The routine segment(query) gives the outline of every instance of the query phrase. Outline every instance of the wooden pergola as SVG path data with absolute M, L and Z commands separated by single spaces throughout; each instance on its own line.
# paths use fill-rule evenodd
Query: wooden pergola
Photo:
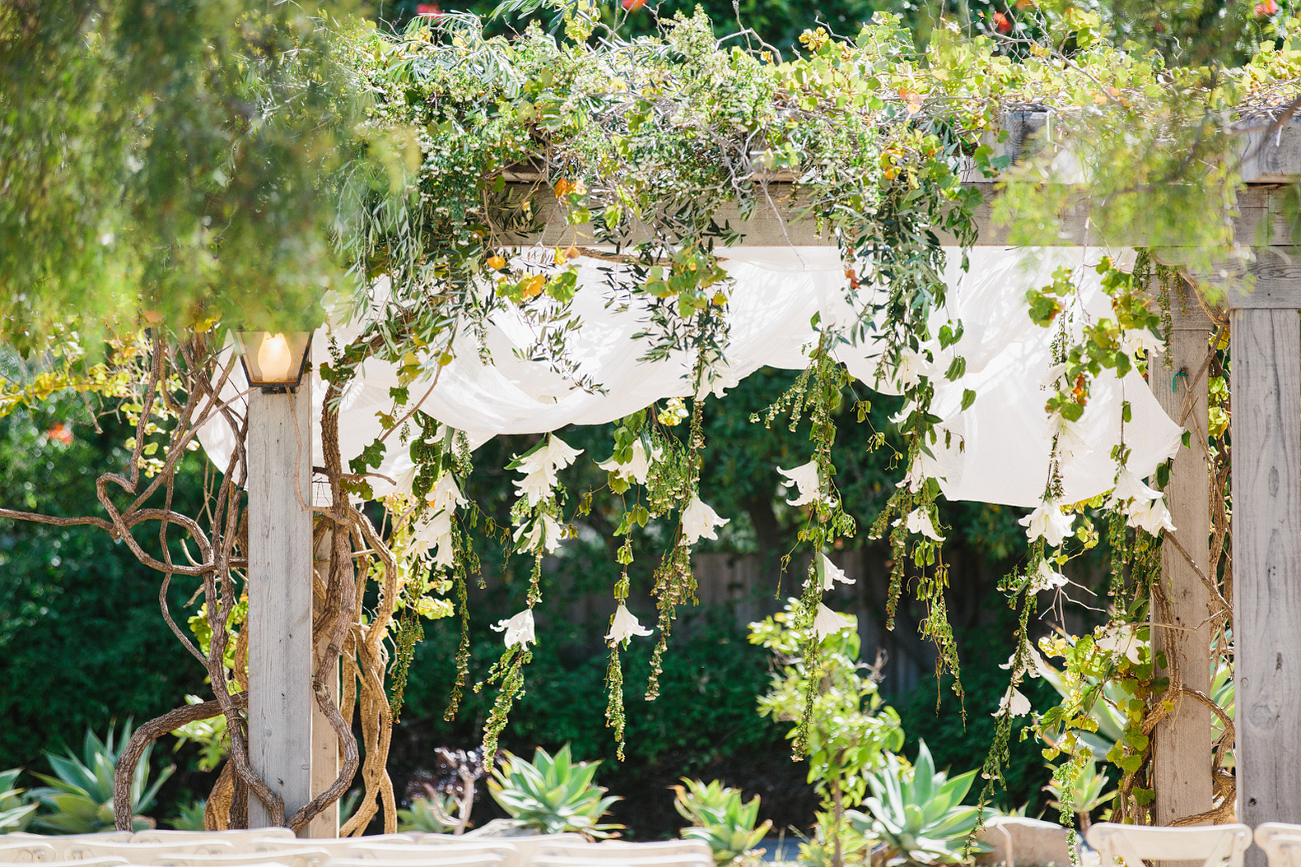
M 1301 121 L 1241 136 L 1245 184 L 1237 196 L 1236 239 L 1255 250 L 1254 291 L 1231 288 L 1218 303 L 1229 315 L 1232 354 L 1233 560 L 1238 820 L 1254 827 L 1267 820 L 1301 823 L 1301 275 L 1287 210 L 1296 195 L 1285 187 L 1301 179 Z M 311 685 L 312 560 L 310 515 L 298 492 L 310 490 L 310 397 L 306 385 L 294 395 L 255 395 L 249 409 L 250 589 L 249 733 L 253 769 L 282 793 L 290 813 L 326 787 L 338 771 L 334 735 L 314 707 Z M 1163 560 L 1168 616 L 1153 627 L 1154 643 L 1176 661 L 1184 688 L 1210 694 L 1209 533 L 1210 476 L 1207 456 L 1207 347 L 1212 323 L 1197 302 L 1171 305 L 1173 369 L 1149 368 L 1150 386 L 1166 411 L 1192 434 L 1192 447 L 1179 450 L 1167 491 L 1178 546 L 1165 546 Z M 1181 701 L 1156 729 L 1155 816 L 1162 825 L 1212 808 L 1210 710 L 1197 701 Z M 742 232 L 747 246 L 827 246 L 835 243 L 808 222 L 792 220 L 779 184 L 771 184 L 771 202 L 743 221 L 738 213 L 717 215 Z M 538 235 L 517 237 L 520 244 L 592 243 L 591 227 L 567 225 L 554 214 L 556 203 L 536 194 L 535 209 L 547 227 Z M 1081 247 L 1090 243 L 1090 202 L 1082 201 L 1061 216 L 1057 245 Z M 1043 125 L 1047 115 L 1015 111 L 1007 116 L 1008 141 L 999 147 L 1015 160 L 1028 135 Z M 980 246 L 1007 246 L 1008 233 L 990 219 L 995 185 L 977 184 L 986 202 L 977 212 Z M 337 834 L 337 812 L 312 821 L 311 837 Z M 266 820 L 251 803 L 251 823 Z M 533 179 L 521 174 L 506 178 L 518 184 Z M 1201 280 L 1214 285 L 1224 274 Z

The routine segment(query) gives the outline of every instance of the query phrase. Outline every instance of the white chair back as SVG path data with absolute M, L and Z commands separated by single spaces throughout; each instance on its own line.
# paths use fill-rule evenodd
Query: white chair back
M 86 860 L 102 857 L 121 857 L 131 864 L 146 865 L 153 864 L 153 857 L 172 854 L 181 855 L 186 854 L 205 855 L 235 854 L 235 850 L 231 843 L 220 840 L 195 841 L 172 843 L 108 843 L 84 840 L 70 843 L 64 847 L 63 860 Z
M 274 863 L 289 867 L 322 867 L 331 861 L 331 854 L 324 849 L 312 848 L 301 848 L 267 852 L 250 852 L 215 855 L 170 852 L 155 855 L 149 863 L 155 867 L 254 867 L 261 864 Z
M 1087 842 L 1099 852 L 1101 867 L 1109 867 L 1113 864 L 1142 867 L 1143 860 L 1175 861 L 1182 860 L 1204 861 L 1205 867 L 1218 867 L 1226 861 L 1231 867 L 1242 867 L 1245 853 L 1252 840 L 1251 828 L 1240 824 L 1180 827 L 1160 827 L 1099 823 L 1090 827 L 1086 835 Z
M 1270 867 L 1301 867 L 1301 825 L 1282 823 L 1264 823 L 1256 828 L 1254 836 L 1258 846 L 1266 852 Z
M 390 858 L 379 852 L 374 857 L 360 858 L 332 858 L 328 867 L 502 867 L 502 856 L 489 853 L 483 853 L 464 856 L 433 857 L 421 860 L 399 859 Z
M 261 853 L 272 854 L 280 851 L 308 848 L 325 850 L 333 857 L 343 857 L 346 850 L 362 845 L 374 844 L 403 845 L 414 845 L 413 836 L 402 834 L 392 834 L 357 837 L 284 839 L 276 838 L 250 838 L 231 841 L 238 852 Z
M 121 867 L 128 863 L 125 859 L 119 858 L 106 857 L 93 859 L 69 861 L 67 860 L 40 862 L 41 867 Z M 8 862 L 4 853 L 0 853 L 0 864 Z
M 54 846 L 47 842 L 31 838 L 22 838 L 10 841 L 4 837 L 0 837 L 0 863 L 18 863 L 51 862 L 58 860 L 58 854 Z
M 163 843 L 206 842 L 210 840 L 222 840 L 238 845 L 238 841 L 249 839 L 282 839 L 293 840 L 297 839 L 293 831 L 287 828 L 273 827 L 266 828 L 234 829 L 219 831 L 189 831 L 157 829 L 138 832 L 130 836 L 131 843 Z
M 450 861 L 474 860 L 481 856 L 497 857 L 504 864 L 518 860 L 518 852 L 509 846 L 490 841 L 460 843 L 413 844 L 407 845 L 384 843 L 352 846 L 344 851 L 340 857 L 355 859 L 397 861 L 427 861 L 431 860 Z

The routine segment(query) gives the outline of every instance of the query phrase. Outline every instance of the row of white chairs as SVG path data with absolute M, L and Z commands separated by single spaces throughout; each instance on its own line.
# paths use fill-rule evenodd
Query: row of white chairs
M 542 835 L 493 838 L 427 834 L 404 834 L 332 839 L 299 839 L 286 829 L 255 829 L 220 832 L 151 831 L 50 837 L 33 835 L 0 835 L 0 863 L 38 863 L 45 867 L 116 867 L 121 864 L 149 867 L 429 867 L 713 867 L 712 853 L 702 841 L 683 840 L 649 843 L 610 841 L 592 844 L 576 834 Z
M 1098 852 L 1101 867 L 1109 867 L 1114 864 L 1141 867 L 1145 861 L 1202 861 L 1205 867 L 1242 867 L 1245 855 L 1253 840 L 1266 853 L 1270 867 L 1301 867 L 1301 825 L 1278 823 L 1263 823 L 1253 831 L 1248 826 L 1240 824 L 1182 827 L 1160 827 L 1099 823 L 1090 827 L 1086 835 L 1089 845 Z

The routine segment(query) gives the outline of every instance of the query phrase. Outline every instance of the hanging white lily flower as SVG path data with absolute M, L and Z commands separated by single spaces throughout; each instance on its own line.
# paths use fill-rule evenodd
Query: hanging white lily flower
M 517 492 L 521 498 L 527 498 L 530 507 L 535 506 L 550 495 L 557 481 L 554 472 L 549 472 L 544 469 L 526 476 L 521 480 L 515 482 Z
M 1090 449 L 1080 430 L 1080 425 L 1076 422 L 1069 421 L 1059 413 L 1052 413 L 1049 417 L 1049 437 L 1056 437 L 1057 454 L 1062 457 L 1071 457 L 1086 454 Z
M 819 468 L 816 461 L 811 461 L 805 464 L 788 470 L 778 467 L 777 471 L 788 479 L 783 485 L 788 488 L 795 486 L 798 490 L 797 498 L 787 500 L 788 505 L 797 506 L 813 503 L 819 497 L 821 488 L 821 480 Z
M 907 531 L 911 533 L 918 533 L 933 540 L 942 542 L 946 538 L 939 534 L 933 524 L 928 511 L 921 509 L 914 509 L 904 519 Z M 899 521 L 897 519 L 894 525 L 898 525 Z
M 930 378 L 934 377 L 937 366 L 927 359 L 922 353 L 909 349 L 903 349 L 900 353 L 899 361 L 895 376 L 896 384 L 902 389 L 906 390 L 919 384 L 920 378 L 924 376 Z
M 410 546 L 412 551 L 418 555 L 423 555 L 433 546 L 443 547 L 445 540 L 449 549 L 450 547 L 452 513 L 447 510 L 435 513 L 426 513 L 416 520 L 412 527 Z
M 1024 674 L 1032 678 L 1039 678 L 1051 670 L 1043 658 L 1033 646 L 1027 642 L 1025 648 L 1026 657 L 1030 663 L 1027 668 L 1018 667 L 1014 677 Z M 1000 664 L 1000 669 L 1011 670 L 1016 663 L 1017 652 L 1013 651 L 1006 663 Z
M 722 518 L 709 506 L 701 501 L 698 496 L 693 496 L 687 507 L 683 510 L 681 521 L 685 544 L 692 545 L 702 538 L 711 539 L 717 539 L 716 529 L 730 522 L 730 518 Z
M 1049 566 L 1047 560 L 1041 560 L 1035 574 L 1031 576 L 1028 588 L 1031 592 L 1042 592 L 1063 587 L 1069 582 L 1066 577 Z
M 812 628 L 819 641 L 830 635 L 845 629 L 854 627 L 854 622 L 829 608 L 824 603 L 819 603 Z
M 530 525 L 517 527 L 512 538 L 517 544 L 517 550 L 538 552 L 553 553 L 558 549 L 564 534 L 564 526 L 551 516 L 543 513 Z M 526 534 L 525 526 L 529 528 Z
M 608 644 L 612 647 L 619 643 L 627 641 L 633 636 L 648 636 L 652 634 L 652 630 L 642 626 L 637 619 L 624 604 L 620 603 L 612 620 L 610 630 L 604 637 Z
M 1137 501 L 1154 499 L 1162 496 L 1161 492 L 1148 487 L 1139 477 L 1126 467 L 1121 467 L 1112 493 L 1106 503 L 1106 507 L 1114 509 L 1119 505 L 1131 500 Z
M 496 631 L 505 633 L 505 644 L 507 648 L 518 645 L 525 648 L 532 643 L 536 643 L 534 617 L 531 609 L 526 609 L 507 620 L 502 620 L 490 628 Z
M 1143 643 L 1138 637 L 1136 630 L 1122 626 L 1107 628 L 1100 637 L 1096 637 L 1094 643 L 1097 648 L 1125 657 L 1136 665 L 1141 661 L 1140 653 Z
M 845 572 L 834 564 L 823 552 L 819 556 L 823 575 L 822 586 L 823 591 L 829 591 L 833 589 L 835 583 L 854 584 L 856 580 L 846 576 Z
M 575 450 L 554 434 L 548 434 L 546 442 L 532 452 L 519 459 L 517 469 L 522 473 L 531 474 L 545 468 L 553 472 L 569 466 L 583 450 Z
M 646 485 L 650 467 L 654 460 L 658 459 L 663 450 L 657 447 L 648 453 L 640 439 L 635 439 L 631 447 L 631 457 L 627 463 L 618 463 L 613 457 L 606 461 L 598 463 L 599 468 L 613 473 L 627 480 Z
M 1029 515 L 1019 520 L 1020 525 L 1027 527 L 1027 537 L 1030 543 L 1042 537 L 1050 547 L 1058 547 L 1071 531 L 1075 516 L 1064 514 L 1055 502 L 1045 501 Z
M 1054 388 L 1058 383 L 1058 381 L 1065 372 L 1067 367 L 1066 363 L 1063 362 L 1048 368 L 1040 378 L 1039 385 L 1043 388 Z
M 532 452 L 516 460 L 514 468 L 525 475 L 525 479 L 515 482 L 520 497 L 527 497 L 530 506 L 534 506 L 543 499 L 549 496 L 557 483 L 557 471 L 570 465 L 582 451 L 573 449 L 553 434 L 548 434 L 546 441 Z
M 1143 349 L 1149 358 L 1156 354 L 1164 353 L 1165 345 L 1164 341 L 1145 328 L 1134 328 L 1126 329 L 1122 332 L 1120 344 L 1122 351 L 1133 357 L 1138 349 Z
M 1145 500 L 1136 500 L 1127 510 L 1129 526 L 1142 529 L 1152 535 L 1157 535 L 1163 530 L 1174 532 L 1175 528 L 1163 495 L 1149 501 Z
M 913 461 L 903 480 L 895 484 L 897 488 L 902 488 L 906 487 L 910 492 L 915 494 L 921 491 L 927 477 L 922 462 L 922 457 L 919 453 Z
M 1002 697 L 998 710 L 991 715 L 996 717 L 1008 712 L 1013 717 L 1019 717 L 1028 714 L 1031 710 L 1031 705 L 1029 699 L 1013 687 L 1009 687 L 1008 692 Z
M 462 495 L 451 472 L 444 472 L 440 477 L 431 491 L 427 494 L 427 501 L 435 512 L 447 510 L 453 510 L 466 503 L 466 499 Z

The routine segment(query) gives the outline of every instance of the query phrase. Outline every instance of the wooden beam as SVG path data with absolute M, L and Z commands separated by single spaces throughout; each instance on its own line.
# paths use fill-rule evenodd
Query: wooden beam
M 1301 684 L 1301 369 L 1301 322 L 1295 309 L 1234 309 L 1231 320 L 1232 470 L 1235 674 L 1236 696 L 1236 767 L 1239 821 L 1254 827 L 1265 821 L 1301 823 Z M 1264 853 L 1254 848 L 1247 854 L 1250 867 L 1265 867 Z
M 743 233 L 742 246 L 835 246 L 834 236 L 819 229 L 790 182 L 772 182 L 749 216 L 743 217 L 736 204 L 724 204 L 714 216 L 717 222 Z M 1280 255 L 1289 256 L 1294 237 L 1301 240 L 1301 210 L 1295 190 L 1269 185 L 1243 187 L 1236 198 L 1236 215 L 1206 215 L 1215 219 L 1233 219 L 1235 243 L 1255 247 L 1278 247 Z M 596 244 L 597 234 L 591 223 L 568 226 L 550 189 L 535 183 L 515 182 L 513 186 L 517 197 L 530 196 L 532 210 L 540 228 L 532 231 L 505 231 L 498 240 L 504 245 L 582 246 Z M 1103 241 L 1091 221 L 1092 208 L 1103 207 L 1080 200 L 1057 215 L 1057 224 L 1037 242 L 1044 246 L 1071 246 L 1098 245 Z M 982 203 L 974 210 L 978 246 L 1008 246 L 1012 238 L 1007 228 L 993 219 L 994 203 L 1001 193 L 994 183 L 974 183 L 965 185 L 981 192 Z M 650 239 L 651 233 L 646 225 L 636 225 L 622 237 L 623 244 L 636 244 Z M 1114 246 L 1145 246 L 1149 238 L 1136 236 L 1105 239 Z M 958 243 L 951 234 L 937 230 L 937 236 L 946 246 Z M 1176 247 L 1169 251 L 1173 257 L 1187 256 Z
M 1171 534 L 1193 561 L 1191 565 L 1172 543 L 1162 547 L 1162 578 L 1152 605 L 1153 652 L 1164 652 L 1168 664 L 1163 674 L 1185 687 L 1209 695 L 1212 675 L 1210 661 L 1209 593 L 1199 574 L 1209 575 L 1210 471 L 1207 459 L 1208 373 L 1204 366 L 1212 324 L 1189 286 L 1171 299 L 1170 368 L 1153 356 L 1148 363 L 1149 386 L 1164 410 L 1189 433 L 1190 445 L 1178 450 L 1165 491 L 1175 529 Z M 1209 709 L 1192 698 L 1178 697 L 1173 712 L 1159 723 L 1154 734 L 1154 824 L 1171 825 L 1178 819 L 1210 811 L 1213 807 L 1212 722 Z
M 283 798 L 288 816 L 312 799 L 313 652 L 312 517 L 310 510 L 312 440 L 310 378 L 306 378 L 296 394 L 264 394 L 256 390 L 250 395 L 248 444 L 249 608 L 249 743 L 251 767 Z M 269 824 L 269 814 L 256 796 L 249 796 L 249 826 L 263 827 Z
M 312 797 L 325 792 L 334 782 L 340 771 L 340 747 L 338 738 L 328 720 L 314 703 L 312 730 Z M 336 801 L 310 821 L 307 836 L 313 838 L 337 838 L 339 829 L 339 802 Z M 315 571 L 318 576 L 328 576 L 333 538 L 332 532 L 327 530 L 321 539 L 316 552 Z M 339 667 L 337 660 L 328 686 L 331 699 L 337 706 L 340 694 Z M 321 636 L 317 642 L 313 664 L 318 666 L 328 647 L 328 636 Z M 314 594 L 314 616 L 322 615 L 325 605 L 324 597 Z

